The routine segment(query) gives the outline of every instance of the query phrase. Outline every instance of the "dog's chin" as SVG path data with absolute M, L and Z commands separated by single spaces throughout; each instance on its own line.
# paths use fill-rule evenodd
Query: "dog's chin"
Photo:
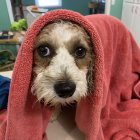
M 51 99 L 48 103 L 48 99 L 46 95 L 46 99 L 44 96 L 43 101 L 44 101 L 44 105 L 55 106 L 60 105 L 65 106 L 70 105 L 74 103 L 76 103 L 80 101 L 80 99 L 75 99 L 72 97 L 66 98 L 64 99 L 59 97 L 55 97 L 55 98 L 52 102 Z

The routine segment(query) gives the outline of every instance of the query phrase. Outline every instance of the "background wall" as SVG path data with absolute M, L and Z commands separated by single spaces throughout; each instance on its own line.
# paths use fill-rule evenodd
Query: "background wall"
M 28 6 L 29 5 L 34 5 L 35 4 L 35 0 L 22 0 L 23 5 L 27 6 L 26 5 Z
M 85 15 L 89 14 L 88 3 L 88 2 L 92 0 L 76 0 L 76 2 L 72 2 L 71 0 L 62 0 L 62 8 L 67 9 L 73 10 L 79 12 L 84 15 Z M 2 11 L 4 12 L 0 12 L 0 30 L 8 30 L 10 26 L 10 21 L 8 12 L 6 4 L 6 1 L 4 0 L 0 0 L 0 7 L 1 11 Z M 113 5 L 111 4 L 110 10 L 110 14 L 120 19 L 121 19 L 122 11 L 123 0 L 115 0 L 115 5 Z M 35 4 L 34 0 L 22 0 L 23 4 L 26 5 L 33 5 Z
M 73 0 L 63 0 L 63 4 L 62 2 L 63 6 L 61 7 L 65 9 L 69 9 L 75 11 L 76 11 L 84 15 L 88 15 L 89 13 L 88 6 L 88 2 L 92 1 L 90 0 L 77 0 L 74 2 L 71 1 Z
M 89 13 L 88 6 L 88 2 L 92 1 L 90 0 L 78 0 L 74 1 L 70 0 L 62 0 L 62 7 L 63 9 L 67 9 L 71 10 L 76 11 L 84 15 L 88 15 Z M 32 5 L 36 3 L 34 1 L 36 0 L 29 0 L 31 1 L 27 0 L 23 0 L 23 5 Z
M 123 0 L 115 0 L 115 5 L 112 5 L 112 2 L 110 2 L 111 5 L 110 10 L 110 14 L 113 16 L 118 17 L 116 18 L 121 19 L 122 14 Z
M 1 9 L 0 16 L 0 31 L 4 30 L 8 30 L 10 26 L 10 20 L 7 8 L 6 1 L 4 0 L 0 0 L 0 11 Z

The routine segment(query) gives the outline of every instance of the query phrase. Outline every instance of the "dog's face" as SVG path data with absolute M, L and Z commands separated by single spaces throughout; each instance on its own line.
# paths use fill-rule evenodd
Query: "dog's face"
M 34 62 L 33 69 L 34 77 L 33 82 L 32 91 L 37 97 L 40 102 L 43 98 L 44 104 L 49 104 L 53 106 L 60 104 L 64 105 L 72 103 L 76 101 L 78 102 L 82 97 L 87 95 L 88 87 L 88 74 L 91 62 L 92 62 L 92 49 L 90 39 L 88 35 L 84 29 L 76 24 L 66 21 L 57 21 L 59 22 L 52 23 L 44 27 L 39 34 L 36 39 L 34 46 Z

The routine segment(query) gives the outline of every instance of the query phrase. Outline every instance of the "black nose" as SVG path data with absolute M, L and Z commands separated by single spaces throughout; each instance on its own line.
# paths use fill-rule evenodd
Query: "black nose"
M 57 82 L 54 86 L 55 91 L 58 96 L 64 98 L 71 97 L 75 91 L 76 87 L 75 83 L 71 81 L 60 81 L 62 82 Z

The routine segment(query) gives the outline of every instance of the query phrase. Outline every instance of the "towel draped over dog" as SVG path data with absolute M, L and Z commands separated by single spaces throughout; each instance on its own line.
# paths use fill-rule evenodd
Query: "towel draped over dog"
M 53 111 L 50 107 L 45 107 L 41 104 L 36 102 L 36 97 L 32 95 L 30 91 L 32 76 L 33 48 L 33 44 L 38 34 L 45 25 L 49 23 L 60 19 L 74 22 L 83 27 L 87 32 L 91 38 L 93 50 L 95 55 L 93 76 L 94 88 L 91 94 L 81 100 L 77 106 L 75 119 L 77 126 L 85 135 L 85 140 L 140 140 L 140 50 L 134 40 L 129 31 L 121 23 L 121 22 L 113 17 L 105 15 L 95 15 L 83 16 L 75 12 L 67 10 L 56 10 L 49 12 L 37 19 L 28 30 L 24 40 L 20 48 L 16 61 L 14 69 L 10 88 L 10 92 L 7 110 L 0 111 L 0 140 L 47 140 L 47 136 L 45 134 L 45 130 Z

